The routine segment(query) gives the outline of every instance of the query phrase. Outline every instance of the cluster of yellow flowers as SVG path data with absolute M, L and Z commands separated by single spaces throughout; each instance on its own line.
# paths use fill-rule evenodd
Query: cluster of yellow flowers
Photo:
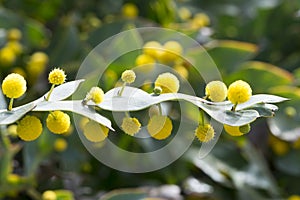
M 28 78 L 30 83 L 34 83 L 37 79 L 40 74 L 44 71 L 48 62 L 48 57 L 45 53 L 41 52 L 36 52 L 32 54 L 29 58 L 24 61 L 27 64 L 24 66 L 19 66 L 21 65 L 18 59 L 20 55 L 24 53 L 23 51 L 23 47 L 21 43 L 22 33 L 19 29 L 14 28 L 7 31 L 7 38 L 6 36 L 7 41 L 4 46 L 0 50 L 0 71 L 7 73 L 8 71 L 19 74 L 23 76 Z

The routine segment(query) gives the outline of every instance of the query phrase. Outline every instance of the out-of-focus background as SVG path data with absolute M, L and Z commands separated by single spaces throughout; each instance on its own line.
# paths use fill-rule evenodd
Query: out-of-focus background
M 243 79 L 251 85 L 254 93 L 266 93 L 284 96 L 292 100 L 279 104 L 279 110 L 274 118 L 257 120 L 252 125 L 250 133 L 240 137 L 233 137 L 224 132 L 212 152 L 203 160 L 196 159 L 201 144 L 197 139 L 182 157 L 170 165 L 158 171 L 140 174 L 125 173 L 109 168 L 91 156 L 82 144 L 73 125 L 67 134 L 55 135 L 48 133 L 33 142 L 22 142 L 15 134 L 15 124 L 2 128 L 1 133 L 9 134 L 11 143 L 9 149 L 4 148 L 4 141 L 0 139 L 0 199 L 22 199 L 67 200 L 71 199 L 86 200 L 102 199 L 109 200 L 134 200 L 138 199 L 173 200 L 187 199 L 191 200 L 210 199 L 228 200 L 235 199 L 247 200 L 270 199 L 279 199 L 300 200 L 300 114 L 300 0 L 251 0 L 247 1 L 229 0 L 134 0 L 130 1 L 116 0 L 112 1 L 96 0 L 77 1 L 43 0 L 0 0 L 0 80 L 13 71 L 22 75 L 28 80 L 28 90 L 26 95 L 14 104 L 21 105 L 39 97 L 49 90 L 47 75 L 55 67 L 62 67 L 66 72 L 68 80 L 74 80 L 83 60 L 94 47 L 109 37 L 128 29 L 143 27 L 160 27 L 172 29 L 183 33 L 199 42 L 213 59 L 222 75 L 223 80 L 227 85 L 237 79 Z M 204 96 L 204 82 L 193 76 L 191 67 L 184 65 L 180 65 L 173 68 L 180 75 L 188 80 L 199 96 Z M 101 86 L 105 92 L 114 87 L 124 69 L 113 65 L 105 73 Z M 137 55 L 135 54 L 124 66 L 135 65 Z M 124 144 L 132 142 L 129 137 L 125 136 L 118 142 Z M 138 145 L 131 145 L 132 149 L 139 149 Z M 148 86 L 143 89 L 151 91 Z

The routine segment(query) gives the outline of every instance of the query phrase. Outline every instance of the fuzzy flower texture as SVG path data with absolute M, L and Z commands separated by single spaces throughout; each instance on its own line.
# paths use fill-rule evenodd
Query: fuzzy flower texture
M 227 88 L 225 84 L 223 82 L 219 81 L 212 81 L 208 83 L 205 89 L 205 93 L 208 98 L 212 101 L 217 102 L 221 102 L 225 100 L 227 96 Z
M 36 139 L 41 135 L 42 131 L 42 124 L 40 120 L 37 117 L 28 115 L 21 120 L 17 126 L 17 133 L 20 138 L 25 141 L 32 141 Z
M 9 74 L 3 81 L 2 86 L 2 90 L 4 94 L 5 95 L 9 98 L 18 98 L 22 96 L 25 92 L 27 88 L 26 85 L 26 81 L 23 76 L 20 75 L 15 73 L 11 73 L 13 74 Z
M 228 91 L 228 100 L 232 102 L 234 104 L 238 104 L 243 103 L 249 100 L 252 94 L 252 90 L 250 86 L 247 82 L 240 80 L 234 82 L 229 86 Z
M 66 75 L 64 71 L 63 70 L 59 68 L 56 68 L 52 70 L 49 74 L 48 79 L 51 84 L 56 85 L 60 85 L 64 83 L 66 79 Z
M 195 136 L 200 140 L 198 141 L 204 142 L 208 142 L 213 139 L 213 138 L 215 134 L 213 127 L 209 124 L 205 124 L 203 125 L 199 125 L 197 129 L 195 131 Z
M 103 101 L 104 97 L 104 93 L 102 89 L 98 87 L 92 87 L 88 93 L 87 94 L 85 98 L 86 101 L 91 100 L 95 102 L 97 104 L 101 103 Z
M 136 78 L 135 72 L 132 70 L 126 70 L 122 73 L 121 77 L 122 81 L 126 82 L 124 83 L 129 83 L 129 84 L 134 82 Z
M 139 121 L 135 118 L 125 117 L 122 122 L 122 123 L 121 127 L 126 134 L 133 136 L 137 133 L 139 132 L 141 125 Z
M 177 93 L 179 89 L 180 86 L 178 78 L 174 75 L 168 72 L 164 73 L 163 73 L 158 76 L 155 82 L 155 87 L 160 87 L 162 89 L 162 93 Z
M 56 134 L 61 134 L 67 132 L 70 126 L 70 117 L 65 113 L 61 111 L 52 111 L 54 112 L 50 112 L 46 120 L 46 122 L 48 129 L 52 132 Z

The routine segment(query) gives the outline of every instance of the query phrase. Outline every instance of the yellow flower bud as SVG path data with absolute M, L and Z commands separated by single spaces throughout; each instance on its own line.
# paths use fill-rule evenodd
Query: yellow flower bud
M 64 71 L 63 70 L 59 68 L 56 68 L 52 70 L 49 74 L 48 79 L 50 83 L 56 85 L 60 85 L 64 83 L 66 79 L 66 75 Z
M 151 117 L 148 124 L 147 129 L 150 135 L 154 138 L 158 140 L 162 140 L 170 136 L 173 128 L 172 121 L 167 116 L 155 115 Z
M 92 120 L 85 125 L 83 131 L 84 135 L 87 139 L 88 140 L 92 142 L 99 142 L 103 141 L 107 138 L 109 131 L 110 130 L 106 127 Z
M 243 103 L 249 100 L 252 94 L 252 90 L 250 86 L 247 82 L 240 80 L 234 82 L 229 86 L 228 91 L 228 100 L 232 102 L 234 104 L 238 104 Z
M 168 72 L 167 73 L 163 73 L 158 76 L 155 82 L 155 87 L 161 87 L 162 91 L 162 93 L 177 93 L 179 89 L 179 82 L 178 78 L 174 75 Z
M 96 104 L 100 104 L 104 99 L 104 93 L 102 89 L 98 87 L 92 87 L 88 93 L 87 94 L 85 98 L 87 100 L 91 100 L 95 102 Z
M 121 127 L 126 134 L 133 136 L 137 133 L 139 132 L 141 125 L 139 121 L 135 118 L 125 117 L 122 122 L 122 123 Z
M 225 100 L 227 96 L 227 89 L 226 85 L 223 82 L 219 81 L 212 81 L 208 83 L 205 89 L 206 96 L 211 100 L 215 102 L 220 102 Z
M 54 111 L 49 113 L 47 118 L 46 121 L 48 129 L 52 132 L 56 134 L 61 134 L 67 132 L 70 126 L 70 117 L 65 113 L 61 111 Z
M 14 28 L 9 30 L 8 29 L 7 36 L 7 40 L 11 41 L 20 40 L 22 37 L 22 32 L 18 29 Z
M 251 129 L 250 124 L 247 124 L 243 126 L 232 126 L 225 124 L 224 123 L 224 128 L 227 133 L 232 136 L 241 136 L 250 132 Z
M 126 83 L 133 83 L 135 80 L 136 76 L 134 71 L 132 70 L 125 70 L 122 74 L 121 78 L 123 82 L 124 81 Z
M 26 81 L 23 76 L 20 75 L 15 73 L 11 73 L 13 74 L 10 74 L 3 80 L 2 87 L 3 94 L 10 98 L 18 98 L 24 94 L 27 88 L 26 83 Z
M 62 152 L 66 150 L 68 145 L 67 141 L 66 140 L 62 138 L 59 138 L 55 140 L 54 143 L 54 150 L 58 152 Z
M 16 59 L 16 55 L 13 49 L 8 47 L 3 47 L 5 48 L 0 49 L 0 65 L 5 67 L 10 66 L 14 63 Z
M 42 200 L 57 200 L 57 196 L 55 192 L 50 190 L 46 191 L 42 194 Z
M 211 141 L 214 137 L 215 134 L 214 129 L 210 124 L 206 124 L 204 125 L 199 125 L 195 131 L 195 135 L 198 139 L 199 141 L 203 142 L 207 142 Z
M 32 141 L 36 139 L 41 135 L 43 127 L 41 122 L 37 117 L 33 116 L 27 115 L 18 123 L 17 128 L 17 133 L 20 138 L 25 141 Z

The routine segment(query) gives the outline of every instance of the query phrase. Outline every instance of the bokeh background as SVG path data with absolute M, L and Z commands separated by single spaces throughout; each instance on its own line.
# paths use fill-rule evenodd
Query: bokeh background
M 186 34 L 200 43 L 214 60 L 227 85 L 237 79 L 243 79 L 251 85 L 254 93 L 266 93 L 284 96 L 292 100 L 279 104 L 279 110 L 274 118 L 258 120 L 254 122 L 250 133 L 240 137 L 233 137 L 224 132 L 212 152 L 203 160 L 196 159 L 201 143 L 196 140 L 184 156 L 167 167 L 158 171 L 140 174 L 132 174 L 118 171 L 107 167 L 91 156 L 82 144 L 73 126 L 68 133 L 59 136 L 48 133 L 33 142 L 24 142 L 17 138 L 14 125 L 2 127 L 1 134 L 9 135 L 10 144 L 9 148 L 5 148 L 3 137 L 0 146 L 0 199 L 41 199 L 44 192 L 49 190 L 55 192 L 59 200 L 77 199 L 82 200 L 92 200 L 96 199 L 117 200 L 154 199 L 158 200 L 201 199 L 239 199 L 244 200 L 257 199 L 279 199 L 300 200 L 299 182 L 300 178 L 300 91 L 300 0 L 251 0 L 247 1 L 229 0 L 142 0 L 128 1 L 116 0 L 112 1 L 96 0 L 79 1 L 41 0 L 0 0 L 0 80 L 13 71 L 22 74 L 28 80 L 28 93 L 14 104 L 21 105 L 39 97 L 49 90 L 47 79 L 48 72 L 55 67 L 62 67 L 66 72 L 69 80 L 74 80 L 83 60 L 94 47 L 109 37 L 125 30 L 141 27 L 162 27 L 172 29 Z M 130 59 L 121 60 L 111 66 L 105 73 L 100 86 L 106 91 L 114 87 L 126 66 L 134 66 L 137 54 L 132 54 Z M 187 64 L 174 68 L 179 74 L 190 82 L 198 95 L 203 96 L 205 83 L 193 75 L 192 70 Z M 121 139 L 116 141 L 133 149 L 140 149 L 129 137 L 120 135 Z M 151 86 L 146 85 L 143 89 L 151 91 Z

